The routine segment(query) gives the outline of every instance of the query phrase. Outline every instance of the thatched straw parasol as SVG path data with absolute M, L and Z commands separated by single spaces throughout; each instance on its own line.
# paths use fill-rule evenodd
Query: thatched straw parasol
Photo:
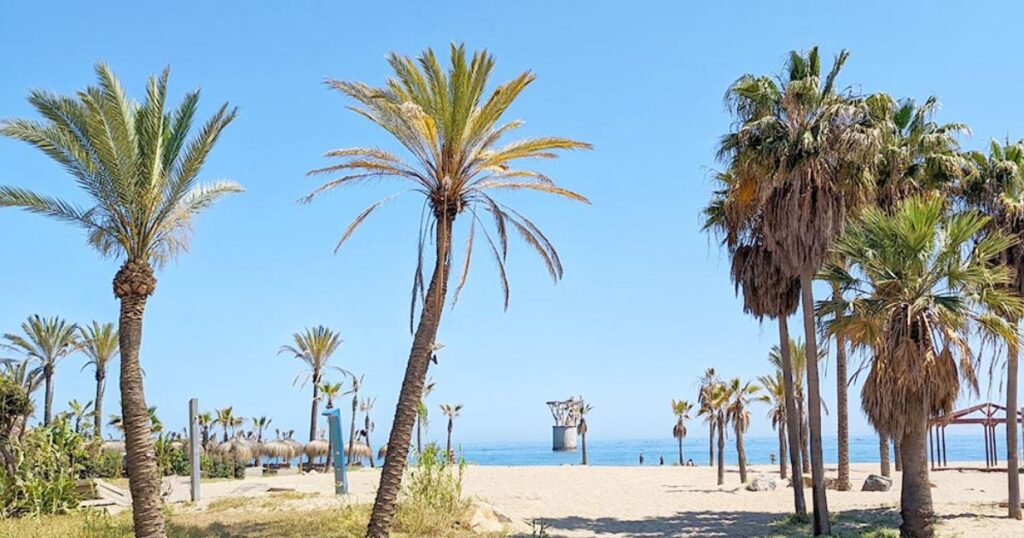
M 262 444 L 262 454 L 267 457 L 282 460 L 290 460 L 293 456 L 292 448 L 289 444 L 285 443 L 281 440 L 276 440 Z
M 363 443 L 355 443 L 352 447 L 351 453 L 349 444 L 345 444 L 345 452 L 346 456 L 351 454 L 354 459 L 371 458 L 373 453 L 369 446 Z
M 291 452 L 289 458 L 290 459 L 295 458 L 302 454 L 303 454 L 304 446 L 299 442 L 289 437 L 281 440 L 286 446 L 290 447 Z
M 116 440 L 109 440 L 103 442 L 101 446 L 101 451 L 122 454 L 126 454 L 126 449 L 124 441 Z
M 386 456 L 388 445 L 385 443 L 384 445 L 380 447 L 377 454 L 377 458 L 378 460 L 382 460 L 386 458 Z
M 234 439 L 217 446 L 217 453 L 230 456 L 236 461 L 242 462 L 254 459 L 253 451 L 250 447 L 248 442 L 242 439 Z
M 329 443 L 323 439 L 317 439 L 310 442 L 304 447 L 303 452 L 308 458 L 314 458 L 327 456 L 330 448 Z

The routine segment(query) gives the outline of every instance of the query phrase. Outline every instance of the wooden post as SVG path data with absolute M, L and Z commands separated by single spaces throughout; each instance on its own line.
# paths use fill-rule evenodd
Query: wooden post
M 191 500 L 195 502 L 200 500 L 200 434 L 198 420 L 198 398 L 193 398 L 189 400 L 189 458 L 191 469 Z
M 941 443 L 942 459 L 942 467 L 948 467 L 947 452 L 947 448 L 945 436 L 945 432 L 946 426 L 944 425 L 941 429 L 941 435 L 942 439 Z

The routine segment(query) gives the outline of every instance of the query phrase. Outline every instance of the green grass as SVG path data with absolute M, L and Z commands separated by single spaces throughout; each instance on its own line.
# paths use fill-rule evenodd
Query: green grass
M 901 535 L 898 530 L 898 515 L 889 507 L 883 506 L 876 510 L 860 510 L 842 513 L 833 513 L 830 519 L 832 526 L 832 536 L 844 538 L 897 538 Z M 768 536 L 773 538 L 792 537 L 812 537 L 811 521 L 809 516 L 798 516 L 791 513 L 772 524 L 773 533 Z

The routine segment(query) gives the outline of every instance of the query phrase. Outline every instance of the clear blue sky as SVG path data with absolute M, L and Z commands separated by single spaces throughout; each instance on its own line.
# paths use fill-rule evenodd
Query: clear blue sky
M 335 363 L 366 375 L 367 393 L 377 396 L 378 440 L 387 431 L 410 344 L 407 315 L 418 214 L 416 201 L 397 203 L 376 214 L 338 256 L 331 248 L 349 220 L 368 203 L 394 190 L 386 184 L 336 192 L 307 207 L 293 202 L 316 185 L 303 172 L 323 164 L 322 151 L 353 145 L 396 147 L 385 135 L 345 109 L 346 101 L 321 83 L 325 76 L 379 84 L 387 74 L 386 52 L 417 53 L 428 46 L 442 49 L 455 40 L 497 55 L 496 83 L 531 68 L 539 77 L 508 114 L 526 120 L 525 134 L 565 135 L 591 142 L 597 149 L 540 165 L 543 170 L 593 199 L 590 208 L 526 193 L 513 199 L 557 244 L 566 267 L 565 281 L 553 287 L 541 265 L 522 243 L 510 252 L 512 306 L 505 314 L 491 262 L 480 256 L 460 304 L 446 314 L 439 337 L 447 346 L 432 374 L 440 383 L 431 401 L 465 404 L 459 428 L 463 441 L 547 439 L 551 433 L 546 400 L 582 393 L 595 406 L 590 427 L 595 438 L 654 438 L 671 433 L 670 398 L 695 398 L 695 378 L 708 365 L 728 376 L 752 377 L 767 372 L 765 356 L 778 333 L 743 316 L 729 284 L 725 259 L 699 230 L 699 211 L 709 196 L 715 141 L 731 124 L 721 100 L 725 88 L 742 73 L 778 73 L 787 50 L 818 44 L 829 57 L 845 46 L 853 52 L 841 82 L 902 97 L 938 95 L 944 105 L 939 120 L 968 122 L 975 134 L 964 145 L 979 148 L 991 137 L 1024 136 L 1019 98 L 1024 79 L 1018 64 L 1020 5 L 867 2 L 855 5 L 814 2 L 701 4 L 685 2 L 412 2 L 391 6 L 362 2 L 180 2 L 172 6 L 135 2 L 3 3 L 0 7 L 0 117 L 34 116 L 24 99 L 30 87 L 69 93 L 92 82 L 92 63 L 102 58 L 111 64 L 135 96 L 141 96 L 146 76 L 170 64 L 173 96 L 201 84 L 204 116 L 227 100 L 242 110 L 205 168 L 206 179 L 233 178 L 248 189 L 198 218 L 192 252 L 164 270 L 147 312 L 143 350 L 147 399 L 175 430 L 185 424 L 187 398 L 198 397 L 204 409 L 232 405 L 243 416 L 264 415 L 305 437 L 310 389 L 291 385 L 301 365 L 275 351 L 303 326 L 323 323 L 340 330 L 346 341 Z M 4 242 L 0 276 L 0 331 L 12 331 L 29 314 L 62 315 L 74 321 L 117 319 L 110 283 L 118 264 L 92 253 L 78 230 L 17 211 L 0 211 Z M 78 198 L 69 176 L 28 145 L 0 139 L 0 182 Z M 92 399 L 93 381 L 75 355 L 58 368 L 55 402 Z M 867 433 L 855 386 L 851 391 L 853 433 Z M 757 410 L 752 435 L 770 435 L 768 421 Z M 117 410 L 116 372 L 112 372 L 106 409 Z M 834 402 L 835 379 L 830 366 L 824 396 Z

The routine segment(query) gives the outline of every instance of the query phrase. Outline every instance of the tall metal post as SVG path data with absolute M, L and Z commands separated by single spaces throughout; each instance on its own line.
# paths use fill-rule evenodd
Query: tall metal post
M 328 418 L 329 432 L 333 461 L 335 480 L 335 494 L 348 494 L 347 463 L 344 448 L 341 422 L 340 415 L 340 408 L 325 410 L 322 414 Z
M 191 500 L 195 502 L 200 500 L 200 433 L 198 421 L 198 398 L 192 398 L 189 402 L 189 458 L 191 469 Z

